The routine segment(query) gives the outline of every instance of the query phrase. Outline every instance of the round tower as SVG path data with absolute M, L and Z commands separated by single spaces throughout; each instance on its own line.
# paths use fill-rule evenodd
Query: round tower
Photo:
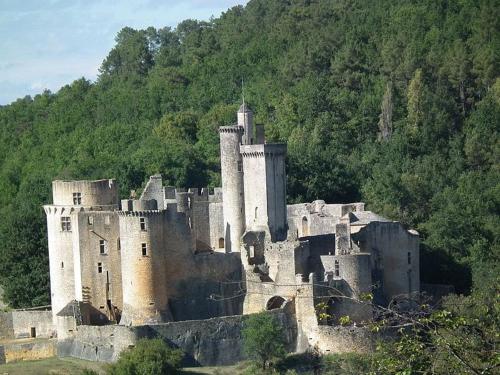
M 47 219 L 47 227 L 49 258 L 51 297 L 51 301 L 54 324 L 58 327 L 58 336 L 63 337 L 65 333 L 60 328 L 58 314 L 71 302 L 75 300 L 82 300 L 82 268 L 80 263 L 79 226 L 79 212 L 91 208 L 95 210 L 114 210 L 118 208 L 118 187 L 115 180 L 107 180 L 83 181 L 65 181 L 57 180 L 52 183 L 53 204 L 44 206 Z
M 236 251 L 240 251 L 240 239 L 244 231 L 245 213 L 244 205 L 243 172 L 243 166 L 240 151 L 240 147 L 243 131 L 243 127 L 239 126 L 225 126 L 219 128 L 220 138 L 221 166 L 221 170 L 223 197 L 224 235 L 226 252 Z
M 347 297 L 353 298 L 359 300 L 363 298 L 363 294 L 370 293 L 372 286 L 371 271 L 370 254 L 366 253 L 351 254 L 337 255 L 333 256 L 335 277 L 343 280 L 345 284 L 342 289 Z M 360 303 L 350 299 L 342 299 L 340 308 L 336 313 L 340 315 L 347 315 L 355 321 L 362 321 L 372 319 L 372 309 L 370 305 L 366 303 Z
M 131 211 L 127 212 L 119 211 L 119 218 L 121 241 L 121 254 L 123 297 L 123 310 L 120 325 L 138 325 L 163 322 L 171 320 L 171 315 L 168 307 L 167 286 L 167 281 L 165 269 L 166 261 L 166 245 L 165 230 L 167 223 L 166 211 Z

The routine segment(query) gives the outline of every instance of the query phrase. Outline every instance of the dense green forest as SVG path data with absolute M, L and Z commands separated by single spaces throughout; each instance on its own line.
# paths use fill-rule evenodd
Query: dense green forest
M 245 7 L 237 6 L 206 23 L 188 19 L 173 29 L 120 30 L 115 45 L 101 65 L 97 82 L 79 78 L 56 93 L 47 92 L 0 107 L 0 283 L 5 287 L 5 299 L 14 307 L 49 304 L 49 289 L 46 226 L 42 205 L 51 201 L 51 180 L 59 179 L 117 178 L 124 197 L 130 189 L 139 188 L 150 174 L 161 172 L 168 184 L 179 186 L 215 186 L 220 185 L 217 126 L 233 123 L 241 96 L 241 80 L 245 81 L 245 95 L 259 123 L 264 123 L 268 140 L 288 143 L 288 202 L 323 199 L 329 202 L 365 201 L 369 209 L 419 230 L 422 241 L 421 275 L 424 282 L 451 283 L 461 292 L 498 282 L 500 223 L 499 145 L 500 103 L 499 57 L 500 51 L 499 2 L 495 0 L 272 0 L 251 0 Z

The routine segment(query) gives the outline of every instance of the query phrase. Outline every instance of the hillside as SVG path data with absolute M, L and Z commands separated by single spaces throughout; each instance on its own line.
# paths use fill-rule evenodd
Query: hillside
M 498 273 L 500 225 L 499 145 L 500 103 L 499 56 L 500 52 L 499 7 L 497 0 L 459 1 L 431 0 L 407 1 L 317 0 L 251 0 L 246 7 L 234 7 L 210 22 L 184 21 L 174 29 L 121 30 L 116 37 L 116 44 L 102 63 L 98 80 L 94 83 L 83 78 L 65 86 L 57 93 L 45 92 L 32 98 L 28 96 L 0 109 L 0 279 L 7 301 L 14 307 L 48 304 L 49 300 L 48 260 L 45 218 L 41 205 L 50 201 L 52 179 L 118 178 L 123 196 L 140 187 L 149 175 L 160 172 L 168 183 L 177 186 L 216 186 L 220 183 L 217 126 L 232 123 L 241 98 L 241 80 L 245 81 L 245 98 L 256 114 L 256 122 L 264 124 L 269 140 L 287 141 L 289 153 L 287 162 L 289 202 L 323 199 L 329 202 L 365 201 L 370 209 L 420 231 L 422 240 L 422 281 L 453 283 L 461 292 L 486 283 Z

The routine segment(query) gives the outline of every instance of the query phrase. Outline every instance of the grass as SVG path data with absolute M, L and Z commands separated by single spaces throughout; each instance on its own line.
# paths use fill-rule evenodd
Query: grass
M 85 369 L 91 369 L 101 374 L 105 374 L 104 369 L 104 365 L 100 363 L 81 360 L 73 358 L 49 358 L 49 359 L 30 361 L 22 361 L 0 365 L 0 375 L 78 375 Z
M 85 369 L 91 369 L 101 374 L 105 374 L 105 370 L 106 364 L 95 362 L 86 361 L 68 357 L 69 358 L 54 358 L 32 361 L 23 361 L 0 365 L 0 375 L 79 375 Z M 234 375 L 241 374 L 245 367 L 241 364 L 234 366 L 204 367 L 188 368 L 182 369 L 180 374 L 185 375 Z

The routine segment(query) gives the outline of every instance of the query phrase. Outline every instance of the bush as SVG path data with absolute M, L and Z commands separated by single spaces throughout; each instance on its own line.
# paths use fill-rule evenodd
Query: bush
M 268 313 L 251 314 L 245 321 L 243 332 L 244 344 L 245 350 L 248 356 L 258 361 L 259 365 L 263 369 L 267 368 L 271 359 L 277 359 L 281 358 L 286 354 L 285 347 L 285 337 L 284 339 L 282 328 L 274 316 Z
M 165 375 L 176 374 L 177 370 L 180 366 L 183 355 L 181 350 L 170 348 L 160 339 L 143 339 L 138 342 L 136 346 L 130 350 L 123 352 L 116 364 L 111 365 L 108 371 L 108 375 L 148 375 L 152 374 Z

